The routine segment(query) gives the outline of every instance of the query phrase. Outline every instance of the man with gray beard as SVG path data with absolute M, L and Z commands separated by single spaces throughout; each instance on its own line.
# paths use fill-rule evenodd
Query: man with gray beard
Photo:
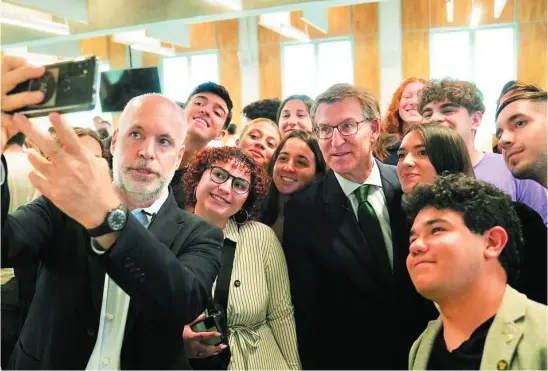
M 2 265 L 25 264 L 39 259 L 41 266 L 34 301 L 10 362 L 10 369 L 190 369 L 183 347 L 182 329 L 205 309 L 220 263 L 222 231 L 197 217 L 178 208 L 168 185 L 182 158 L 187 127 L 182 112 L 174 102 L 160 95 L 147 95 L 135 98 L 126 106 L 112 140 L 113 182 L 105 160 L 96 158 L 80 144 L 71 128 L 63 122 L 58 114 L 51 114 L 50 119 L 63 146 L 57 145 L 48 135 L 32 125 L 24 116 L 2 114 L 1 150 L 10 135 L 20 131 L 33 140 L 45 154 L 45 158 L 33 153 L 28 156 L 34 168 L 29 179 L 44 196 L 8 215 L 9 189 L 2 177 Z M 17 59 L 4 60 L 2 75 L 2 102 L 10 102 L 6 88 L 28 78 L 29 71 L 40 74 Z M 3 176 L 9 170 L 2 155 Z

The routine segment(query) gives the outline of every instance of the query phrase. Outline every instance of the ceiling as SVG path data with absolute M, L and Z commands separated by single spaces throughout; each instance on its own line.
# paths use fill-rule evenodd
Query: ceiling
M 63 17 L 70 27 L 71 34 L 67 36 L 62 36 L 10 25 L 2 23 L 0 27 L 1 47 L 16 47 L 42 45 L 61 41 L 81 39 L 91 37 L 108 35 L 122 31 L 142 28 L 154 24 L 164 24 L 179 22 L 188 24 L 251 16 L 277 11 L 299 10 L 305 5 L 339 6 L 359 3 L 374 2 L 379 0 L 242 0 L 243 6 L 243 11 L 231 11 L 208 0 L 48 0 L 4 0 L 5 2 L 38 10 L 55 13 L 48 8 L 48 4 L 56 3 L 57 9 L 62 9 L 58 5 L 71 1 L 80 2 L 85 7 L 87 1 L 87 23 L 76 21 L 69 19 L 70 9 L 64 15 L 57 11 L 54 15 Z

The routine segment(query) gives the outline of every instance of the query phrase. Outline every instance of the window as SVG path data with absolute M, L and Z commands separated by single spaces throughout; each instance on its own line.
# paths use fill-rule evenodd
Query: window
M 491 150 L 491 139 L 496 127 L 494 119 L 497 99 L 505 83 L 516 78 L 515 28 L 511 26 L 503 27 L 456 31 L 433 31 L 431 35 L 431 54 L 430 58 L 431 78 L 439 78 L 448 77 L 465 80 L 474 81 L 483 94 L 486 110 L 480 127 L 476 135 L 476 145 L 479 150 Z
M 330 40 L 328 41 L 316 41 L 308 43 L 297 43 L 285 44 L 282 46 L 283 62 L 283 80 L 282 84 L 284 97 L 295 94 L 306 94 L 313 98 L 324 91 L 331 86 L 337 83 L 348 83 L 352 84 L 354 80 L 353 71 L 353 61 L 352 46 L 350 40 Z
M 176 101 L 182 102 L 186 102 L 191 91 L 198 85 L 204 82 L 211 81 L 219 84 L 219 63 L 218 52 L 213 53 L 197 54 L 173 57 L 169 58 L 164 58 L 162 64 L 163 88 L 164 95 Z
M 96 104 L 94 110 L 78 112 L 64 114 L 63 117 L 66 123 L 73 127 L 89 128 L 94 129 L 93 119 L 95 116 L 99 116 L 112 124 L 112 113 L 102 113 L 101 106 L 99 100 L 99 94 L 96 94 Z M 30 120 L 45 131 L 51 126 L 51 124 L 47 116 L 45 117 L 34 118 Z M 97 87 L 100 87 L 100 76 L 102 71 L 108 71 L 110 67 L 108 62 L 102 62 L 98 61 Z

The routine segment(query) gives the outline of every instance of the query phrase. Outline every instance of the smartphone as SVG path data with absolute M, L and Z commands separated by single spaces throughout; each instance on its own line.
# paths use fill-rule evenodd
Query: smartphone
M 215 332 L 222 333 L 216 317 L 215 315 L 207 317 L 203 320 L 190 327 L 195 332 Z M 211 338 L 201 340 L 202 343 L 206 345 L 219 345 L 223 341 L 221 336 L 217 337 Z
M 35 117 L 46 116 L 52 112 L 67 113 L 71 112 L 86 111 L 94 109 L 96 102 L 97 84 L 98 80 L 97 75 L 97 65 L 96 56 L 84 59 L 76 60 L 47 65 L 46 70 L 43 76 L 37 79 L 28 80 L 16 86 L 9 94 L 13 94 L 31 91 L 42 91 L 44 94 L 44 100 L 40 103 L 36 105 L 30 105 L 14 111 L 10 113 L 20 113 L 30 117 Z

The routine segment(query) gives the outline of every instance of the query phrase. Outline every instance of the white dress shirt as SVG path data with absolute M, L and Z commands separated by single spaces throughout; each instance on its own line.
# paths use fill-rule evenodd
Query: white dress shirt
M 393 251 L 391 230 L 388 209 L 386 205 L 386 199 L 382 187 L 382 182 L 379 168 L 375 160 L 373 162 L 373 167 L 368 177 L 363 184 L 368 184 L 370 185 L 367 199 L 374 209 L 380 224 L 391 267 L 393 269 Z M 352 208 L 357 220 L 359 203 L 354 191 L 362 185 L 349 180 L 334 172 L 335 176 L 339 183 L 344 193 L 350 201 Z
M 95 346 L 87 365 L 86 370 L 120 370 L 120 358 L 130 300 L 129 296 L 106 274 L 105 279 L 103 295 L 99 328 Z M 148 208 L 132 210 L 134 214 L 143 210 L 147 213 L 135 214 L 137 218 L 147 229 L 152 220 L 152 216 L 157 214 L 159 210 L 166 200 L 169 194 L 167 187 L 159 198 Z M 100 255 L 105 253 L 105 251 L 101 251 L 94 247 L 95 242 L 92 238 L 92 248 L 94 252 Z

